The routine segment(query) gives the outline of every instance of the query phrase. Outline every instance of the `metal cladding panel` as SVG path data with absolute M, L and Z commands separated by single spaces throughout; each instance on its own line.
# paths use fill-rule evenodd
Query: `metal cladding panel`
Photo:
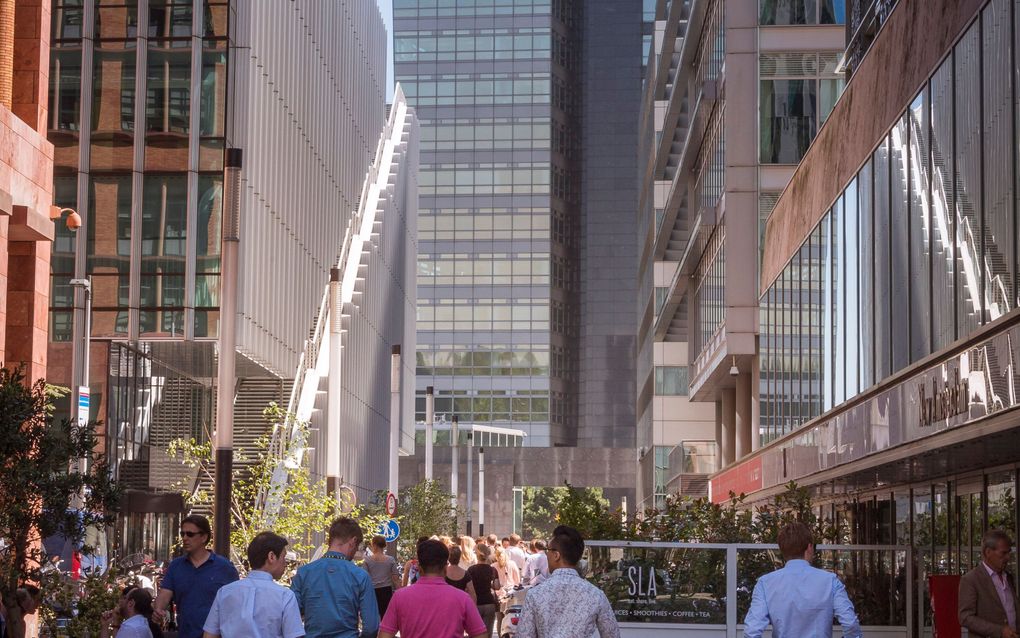
M 288 377 L 295 369 L 308 330 L 349 220 L 358 206 L 358 198 L 384 124 L 386 33 L 376 4 L 359 0 L 264 2 L 241 0 L 235 3 L 231 56 L 230 144 L 243 147 L 240 298 L 238 304 L 238 350 L 277 373 Z

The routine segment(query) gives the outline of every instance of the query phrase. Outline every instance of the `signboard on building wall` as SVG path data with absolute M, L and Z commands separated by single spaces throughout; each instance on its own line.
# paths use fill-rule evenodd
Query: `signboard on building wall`
M 713 503 L 722 503 L 728 501 L 731 492 L 737 495 L 744 493 L 750 494 L 763 488 L 762 457 L 753 457 L 746 462 L 735 465 L 712 478 L 710 485 L 710 497 Z
M 944 431 L 969 425 L 990 416 L 1020 406 L 1020 368 L 1011 363 L 1020 359 L 1020 325 L 1013 323 L 965 349 L 944 358 L 891 384 L 851 400 L 839 409 L 808 423 L 789 436 L 766 447 L 754 456 L 711 477 L 710 493 L 714 502 L 726 501 L 729 491 L 748 493 L 802 479 L 818 472 L 834 469 L 906 443 L 922 440 Z

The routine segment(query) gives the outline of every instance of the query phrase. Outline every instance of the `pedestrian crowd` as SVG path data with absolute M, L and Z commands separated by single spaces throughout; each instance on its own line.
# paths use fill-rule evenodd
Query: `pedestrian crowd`
M 196 514 L 183 519 L 180 528 L 183 555 L 170 563 L 154 597 L 152 589 L 131 585 L 122 589 L 117 607 L 103 614 L 100 638 L 163 638 L 163 626 L 173 606 L 179 638 L 464 638 L 490 638 L 499 624 L 500 600 L 525 588 L 527 592 L 516 618 L 516 638 L 620 638 L 614 611 L 603 591 L 583 578 L 581 564 L 585 543 L 579 531 L 567 526 L 558 526 L 547 541 L 539 539 L 526 543 L 517 534 L 506 537 L 424 537 L 417 539 L 415 556 L 400 568 L 381 536 L 371 537 L 363 554 L 364 534 L 357 521 L 343 516 L 334 521 L 328 531 L 328 548 L 321 557 L 296 569 L 289 588 L 277 584 L 288 568 L 287 539 L 268 531 L 258 534 L 247 547 L 248 575 L 242 581 L 232 562 L 208 550 L 212 530 L 207 519 Z M 835 617 L 845 637 L 858 638 L 864 634 L 846 589 L 836 574 L 810 566 L 815 554 L 811 529 L 797 521 L 781 529 L 777 540 L 785 566 L 758 579 L 744 623 L 744 637 L 758 638 L 771 626 L 773 638 L 830 636 Z M 982 562 L 960 579 L 958 620 L 971 636 L 1016 638 L 1020 600 L 1009 568 L 1013 540 L 1003 531 L 991 530 L 982 539 Z M 36 587 L 18 589 L 14 608 L 0 604 L 0 636 L 24 636 L 24 616 L 34 613 L 41 595 Z

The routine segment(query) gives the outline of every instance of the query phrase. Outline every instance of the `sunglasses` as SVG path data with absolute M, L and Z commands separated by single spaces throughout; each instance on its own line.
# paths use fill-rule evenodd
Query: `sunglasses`
M 183 529 L 180 533 L 180 536 L 190 538 L 204 534 L 201 532 L 183 531 Z

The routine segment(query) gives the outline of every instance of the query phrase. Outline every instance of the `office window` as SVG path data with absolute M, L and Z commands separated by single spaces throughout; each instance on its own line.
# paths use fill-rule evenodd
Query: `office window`
M 931 166 L 931 189 L 932 255 L 933 329 L 933 346 L 936 351 L 943 349 L 956 339 L 956 293 L 954 223 L 954 216 L 953 117 L 953 85 L 952 80 L 953 60 L 951 55 L 935 73 L 929 84 L 931 133 L 930 142 Z
M 845 23 L 846 5 L 846 0 L 760 0 L 759 7 L 759 21 L 761 25 L 804 25 L 827 24 L 841 24 Z
M 688 368 L 684 366 L 655 366 L 655 390 L 654 394 L 657 396 L 688 396 Z
M 956 46 L 953 57 L 955 65 L 955 138 L 954 142 L 956 247 L 958 271 L 957 302 L 958 318 L 958 334 L 962 336 L 971 333 L 982 324 L 982 300 L 983 280 L 981 248 L 981 125 L 980 22 L 975 22 Z
M 760 95 L 760 159 L 762 163 L 796 164 L 800 161 L 821 125 L 829 115 L 843 89 L 844 81 L 836 72 L 839 54 L 835 52 L 821 53 L 768 53 L 759 55 Z

